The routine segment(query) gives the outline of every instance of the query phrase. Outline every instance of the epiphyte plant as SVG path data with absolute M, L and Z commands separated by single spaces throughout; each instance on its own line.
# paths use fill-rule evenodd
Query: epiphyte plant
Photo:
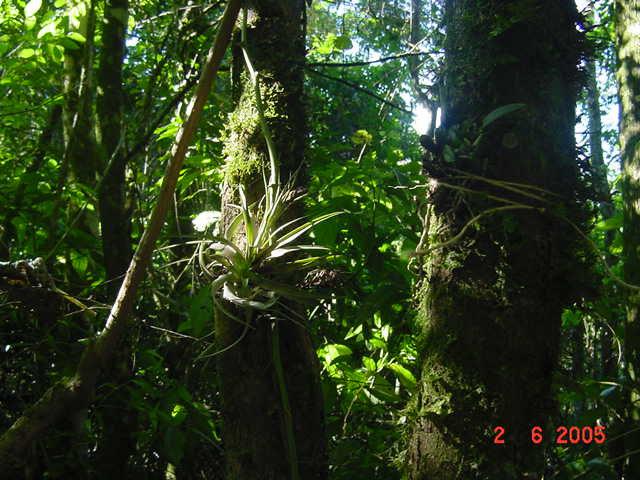
M 246 48 L 246 9 L 241 34 L 242 52 L 254 93 L 254 99 L 261 131 L 266 143 L 269 160 L 269 173 L 263 171 L 264 193 L 257 202 L 249 205 L 243 184 L 238 186 L 239 205 L 230 205 L 239 211 L 222 233 L 215 236 L 210 244 L 200 243 L 198 252 L 199 264 L 205 274 L 213 280 L 211 286 L 213 303 L 220 312 L 244 325 L 243 332 L 236 341 L 220 350 L 210 353 L 211 347 L 206 349 L 197 359 L 202 359 L 223 353 L 239 343 L 250 328 L 251 311 L 268 313 L 281 298 L 299 299 L 309 296 L 295 287 L 273 279 L 276 273 L 312 268 L 326 258 L 327 248 L 315 245 L 296 243 L 315 226 L 344 212 L 332 212 L 309 219 L 301 217 L 282 223 L 283 215 L 292 204 L 302 199 L 303 195 L 298 195 L 292 179 L 283 185 L 280 178 L 279 164 L 270 128 L 265 119 L 258 74 L 254 68 Z M 247 313 L 243 320 L 229 310 L 221 299 L 234 305 L 240 310 Z

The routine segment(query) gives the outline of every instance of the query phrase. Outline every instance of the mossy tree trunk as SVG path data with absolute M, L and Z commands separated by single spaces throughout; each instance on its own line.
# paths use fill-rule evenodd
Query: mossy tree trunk
M 429 200 L 431 204 L 427 241 L 423 246 L 423 274 L 417 290 L 422 367 L 407 458 L 408 478 L 417 480 L 541 478 L 543 446 L 531 444 L 531 427 L 542 426 L 545 444 L 549 444 L 556 432 L 549 423 L 555 408 L 551 393 L 552 374 L 558 358 L 561 311 L 579 296 L 585 271 L 577 233 L 567 220 L 581 226 L 583 220 L 574 133 L 580 35 L 575 26 L 577 13 L 573 1 L 540 0 L 446 0 L 445 7 L 446 27 L 443 126 L 435 135 L 435 145 L 425 161 L 425 169 L 430 179 Z M 502 106 L 519 103 L 526 106 L 491 121 L 487 114 Z M 494 444 L 494 427 L 504 427 L 504 444 Z M 447 243 L 467 226 L 465 234 Z M 483 119 L 488 122 L 478 140 Z
M 95 19 L 95 1 L 79 2 L 78 7 L 82 13 L 70 26 L 69 30 L 81 34 L 86 40 L 82 43 L 77 43 L 74 49 L 66 48 L 64 56 L 64 100 L 62 117 L 65 148 L 63 163 L 63 176 L 69 171 L 74 180 L 91 188 L 95 187 L 95 183 L 97 168 L 97 160 L 95 140 L 93 133 L 92 108 L 93 92 L 93 71 Z
M 622 154 L 624 217 L 623 244 L 625 281 L 640 286 L 640 72 L 640 2 L 636 0 L 617 0 L 615 4 L 617 49 L 619 61 L 617 75 L 621 110 L 620 127 L 620 145 Z M 636 429 L 640 418 L 638 383 L 640 376 L 640 292 L 634 291 L 627 296 L 627 313 L 625 333 L 625 356 L 627 371 L 632 387 L 629 400 L 628 430 Z M 625 446 L 628 457 L 625 472 L 628 478 L 640 478 L 640 432 L 636 431 L 626 436 Z
M 303 324 L 284 319 L 277 321 L 281 357 L 287 394 L 289 398 L 296 454 L 292 456 L 286 427 L 288 412 L 284 410 L 273 358 L 273 320 L 252 310 L 236 311 L 239 317 L 248 319 L 252 327 L 240 342 L 217 358 L 222 398 L 223 438 L 227 463 L 227 478 L 235 480 L 271 480 L 290 479 L 294 469 L 299 471 L 299 479 L 324 479 L 327 475 L 326 445 L 323 408 L 318 363 L 309 333 Z M 305 22 L 304 1 L 255 0 L 250 2 L 247 33 L 247 50 L 259 75 L 266 120 L 273 134 L 275 146 L 280 162 L 281 179 L 285 182 L 304 162 L 305 141 L 306 137 L 302 66 L 305 56 Z M 223 194 L 222 223 L 226 225 L 237 212 L 231 205 L 238 204 L 237 187 L 244 184 L 250 202 L 259 199 L 264 192 L 262 168 L 269 169 L 266 144 L 259 124 L 253 88 L 246 73 L 233 76 L 241 81 L 236 108 L 230 115 L 225 135 L 226 183 Z M 242 335 L 243 326 L 218 310 L 216 314 L 216 338 L 220 347 L 231 345 Z M 288 308 L 304 313 L 300 305 L 288 302 Z M 290 280 L 295 287 L 296 278 L 293 274 Z M 293 216 L 302 213 L 294 207 Z M 298 174 L 298 185 L 304 178 Z M 242 65 L 242 60 L 233 65 Z
M 122 76 L 128 15 L 128 0 L 107 0 L 105 5 L 102 40 L 97 79 L 96 115 L 98 144 L 100 148 L 102 176 L 98 196 L 102 243 L 103 261 L 107 282 L 108 301 L 113 301 L 120 287 L 132 255 L 130 218 L 127 209 L 125 194 L 126 152 L 124 113 L 125 108 Z M 132 365 L 129 340 L 115 356 L 107 375 L 112 383 L 112 391 L 108 393 L 109 400 L 99 414 L 101 432 L 96 453 L 96 470 L 101 478 L 126 478 L 129 457 L 135 447 L 136 415 L 130 405 L 129 390 L 125 384 L 130 380 Z
M 98 193 L 105 269 L 107 280 L 111 283 L 110 291 L 115 295 L 121 282 L 117 280 L 125 273 L 131 257 L 130 223 L 125 200 L 125 182 L 126 154 L 124 114 L 124 99 L 122 75 L 128 14 L 128 0 L 108 0 L 105 6 L 101 53 L 97 79 L 98 89 L 96 106 L 99 142 L 102 152 L 102 173 L 101 188 Z

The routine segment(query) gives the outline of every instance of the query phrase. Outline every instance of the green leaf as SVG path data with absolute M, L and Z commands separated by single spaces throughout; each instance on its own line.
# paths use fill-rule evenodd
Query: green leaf
M 79 50 L 80 46 L 75 42 L 69 38 L 65 36 L 61 37 L 59 37 L 55 39 L 56 43 L 57 43 L 64 48 L 68 50 Z
M 341 35 L 336 38 L 334 42 L 334 46 L 336 49 L 343 50 L 347 50 L 351 48 L 352 48 L 353 44 L 350 37 L 347 35 Z
M 290 253 L 298 252 L 303 251 L 323 251 L 325 252 L 329 250 L 325 247 L 313 245 L 295 245 L 291 246 L 282 248 L 277 248 L 272 251 L 268 258 L 273 259 L 281 257 Z
M 623 227 L 623 217 L 622 213 L 619 213 L 614 216 L 601 221 L 597 223 L 595 227 L 597 230 L 604 231 L 617 230 Z
M 42 1 L 40 0 L 31 0 L 25 5 L 24 10 L 25 17 L 31 17 L 35 15 L 40 9 L 42 5 Z
M 335 360 L 340 357 L 344 356 L 348 356 L 352 354 L 352 350 L 345 345 L 339 344 L 328 344 L 320 349 L 319 354 L 320 357 L 324 358 L 326 365 L 330 365 Z
M 239 188 L 239 195 L 241 200 L 241 204 L 243 220 L 245 225 L 245 232 L 247 239 L 247 245 L 253 245 L 255 237 L 255 228 L 253 218 L 249 209 L 247 205 L 247 202 L 243 187 L 241 185 Z
M 396 363 L 391 363 L 387 365 L 396 375 L 401 384 L 408 389 L 412 391 L 415 390 L 416 384 L 416 380 L 413 374 L 407 369 L 401 365 Z
M 17 54 L 19 58 L 21 58 L 25 59 L 33 57 L 36 53 L 34 49 L 28 48 L 27 48 L 20 50 Z
M 35 26 L 37 22 L 37 20 L 35 16 L 29 16 L 31 17 L 26 17 L 24 22 L 25 28 L 25 30 L 29 31 L 32 30 Z
M 390 384 L 381 376 L 376 376 L 375 381 L 373 387 L 370 391 L 376 397 L 380 400 L 384 402 L 396 402 L 400 400 L 400 398 L 394 391 Z
M 378 369 L 376 367 L 376 363 L 372 358 L 365 356 L 362 359 L 363 364 L 366 369 L 370 372 L 374 372 Z
M 173 408 L 171 413 L 172 423 L 177 426 L 183 423 L 187 416 L 187 410 L 184 406 L 180 404 L 176 404 Z
M 227 283 L 225 283 L 223 289 L 223 298 L 228 301 L 244 308 L 250 308 L 264 311 L 269 309 L 277 302 L 278 298 L 271 291 L 271 296 L 265 301 L 260 301 L 252 299 L 242 298 L 235 293 Z
M 40 29 L 37 35 L 38 40 L 39 39 L 47 35 L 51 35 L 55 36 L 57 32 L 57 22 L 55 21 L 51 21 L 44 26 Z
M 75 251 L 72 251 L 70 257 L 71 255 L 71 262 L 73 267 L 78 274 L 82 275 L 86 272 L 88 265 L 88 256 L 79 253 Z
M 527 105 L 523 103 L 513 103 L 511 104 L 507 104 L 497 108 L 484 117 L 482 124 L 482 128 L 485 128 L 492 123 L 502 117 L 508 114 L 524 108 Z
M 355 327 L 350 328 L 350 329 L 344 338 L 346 340 L 347 340 L 358 335 L 362 333 L 363 329 L 363 325 L 359 324 L 358 326 L 354 328 Z
M 290 243 L 305 233 L 315 225 L 325 221 L 336 216 L 340 215 L 345 212 L 332 212 L 327 214 L 318 216 L 314 218 L 302 225 L 292 230 L 278 239 L 278 242 L 275 248 L 280 248 Z
M 81 34 L 77 32 L 68 32 L 67 37 L 77 42 L 78 43 L 82 44 L 86 42 L 86 38 Z
M 582 321 L 582 317 L 579 312 L 576 312 L 572 310 L 565 310 L 562 314 L 562 328 L 574 327 L 578 325 Z
M 359 145 L 366 144 L 364 143 L 369 143 L 373 140 L 373 136 L 366 130 L 362 129 L 359 129 L 352 135 L 351 140 L 354 144 Z

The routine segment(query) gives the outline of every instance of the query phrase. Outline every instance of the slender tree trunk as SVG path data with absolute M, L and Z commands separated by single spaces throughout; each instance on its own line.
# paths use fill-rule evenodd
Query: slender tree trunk
M 594 182 L 600 214 L 605 221 L 615 214 L 607 174 L 607 167 L 605 163 L 602 145 L 602 123 L 600 109 L 600 95 L 597 80 L 597 67 L 595 59 L 590 59 L 586 62 L 587 84 L 587 102 L 589 137 L 590 155 L 591 165 L 594 177 Z M 616 361 L 613 346 L 613 339 L 609 329 L 606 325 L 601 332 L 602 372 L 607 379 L 616 379 Z M 607 262 L 611 263 L 613 259 L 609 252 L 614 236 L 614 230 L 608 230 L 605 234 L 604 244 Z
M 615 210 L 607 177 L 607 167 L 604 161 L 604 155 L 602 145 L 602 124 L 600 108 L 600 94 L 597 81 L 597 64 L 596 59 L 592 58 L 586 61 L 587 85 L 587 105 L 589 136 L 590 156 L 594 185 L 596 191 L 599 210 L 602 219 L 606 220 L 613 217 Z M 618 369 L 611 328 L 616 329 L 616 318 L 609 318 L 609 325 L 601 325 L 599 341 L 601 355 L 598 373 L 606 381 L 618 382 Z M 609 458 L 624 458 L 624 436 L 616 441 L 607 442 Z M 612 265 L 614 258 L 610 251 L 615 234 L 614 230 L 606 230 L 604 240 L 605 258 L 608 264 Z M 615 422 L 608 426 L 610 437 L 616 437 L 623 433 L 625 425 Z M 623 462 L 617 462 L 615 466 L 617 473 L 621 478 Z M 592 14 L 589 19 L 590 24 L 594 23 Z
M 617 51 L 619 60 L 617 75 L 621 110 L 620 127 L 620 142 L 622 157 L 622 168 L 624 211 L 623 248 L 624 260 L 624 278 L 629 283 L 640 285 L 640 104 L 638 100 L 640 96 L 640 2 L 636 0 L 617 0 L 615 4 Z M 627 299 L 627 313 L 625 329 L 625 357 L 628 377 L 632 388 L 628 400 L 628 430 L 637 428 L 640 417 L 638 386 L 640 379 L 640 292 L 629 292 Z M 628 457 L 625 472 L 627 478 L 640 478 L 640 432 L 637 431 L 626 436 L 625 446 Z
M 72 30 L 86 38 L 84 43 L 77 43 L 77 49 L 65 49 L 64 62 L 64 86 L 63 129 L 65 148 L 63 163 L 63 178 L 69 171 L 75 180 L 90 187 L 94 187 L 97 170 L 97 159 L 95 141 L 93 134 L 92 107 L 93 93 L 93 59 L 95 23 L 95 0 L 84 2 L 86 14 L 78 18 L 77 23 Z
M 110 300 L 115 297 L 131 257 L 130 218 L 126 208 L 125 189 L 126 150 L 125 137 L 123 82 L 122 75 L 128 15 L 128 0 L 108 0 L 105 6 L 101 53 L 97 78 L 98 93 L 96 102 L 98 143 L 101 149 L 103 175 L 98 193 L 103 255 Z M 111 369 L 107 374 L 113 385 L 113 390 L 108 396 L 109 400 L 101 410 L 99 416 L 102 430 L 96 454 L 96 470 L 102 478 L 124 478 L 127 474 L 128 459 L 135 446 L 134 436 L 136 423 L 135 413 L 130 406 L 129 391 L 125 384 L 130 378 L 132 369 L 130 351 L 131 346 L 128 341 L 114 358 Z
M 122 75 L 127 25 L 128 0 L 108 0 L 105 8 L 104 27 L 102 35 L 102 49 L 98 74 L 97 114 L 99 138 L 104 160 L 104 172 L 99 193 L 100 216 L 104 259 L 107 278 L 112 284 L 111 292 L 117 292 L 120 282 L 116 280 L 126 271 L 131 255 L 130 224 L 125 202 L 125 178 L 126 158 L 124 133 L 125 127 L 123 119 L 124 111 L 124 101 Z
M 217 357 L 222 397 L 223 435 L 227 465 L 227 478 L 235 480 L 257 480 L 294 479 L 294 469 L 299 472 L 299 479 L 323 479 L 327 477 L 326 445 L 323 408 L 318 365 L 309 333 L 304 325 L 288 320 L 276 322 L 280 338 L 280 352 L 290 410 L 284 409 L 272 355 L 273 339 L 272 321 L 249 310 L 237 313 L 243 317 L 248 314 L 252 327 L 241 342 Z M 251 3 L 247 36 L 248 52 L 261 79 L 263 102 L 267 107 L 266 118 L 274 137 L 275 148 L 278 153 L 283 181 L 303 163 L 305 146 L 305 116 L 303 102 L 303 79 L 301 66 L 305 57 L 305 30 L 304 1 L 277 2 L 272 0 L 256 0 Z M 261 132 L 255 108 L 254 90 L 243 73 L 238 105 L 228 120 L 225 150 L 227 156 L 226 175 L 227 186 L 223 195 L 223 220 L 228 223 L 236 212 L 230 205 L 237 202 L 237 186 L 243 183 L 253 200 L 259 199 L 263 190 L 261 168 L 268 165 L 265 142 Z M 216 315 L 216 337 L 221 347 L 230 345 L 241 336 L 243 327 L 219 311 Z M 296 453 L 292 454 L 285 424 L 287 415 L 291 415 Z M 288 305 L 292 310 L 305 311 L 296 305 Z
M 576 199 L 579 186 L 574 134 L 579 34 L 575 26 L 577 13 L 573 1 L 446 0 L 445 9 L 446 26 L 443 128 L 436 132 L 435 158 L 428 158 L 424 168 L 431 179 L 429 194 L 431 206 L 426 245 L 421 245 L 424 274 L 417 292 L 420 305 L 417 319 L 421 330 L 421 377 L 415 403 L 415 421 L 408 449 L 408 478 L 415 480 L 540 478 L 543 472 L 543 447 L 532 444 L 531 427 L 541 426 L 545 444 L 555 433 L 549 422 L 555 406 L 550 389 L 559 347 L 560 319 L 563 308 L 579 297 L 584 274 L 583 263 L 577 259 L 578 237 L 569 220 L 581 226 L 584 214 Z M 502 106 L 519 103 L 527 105 L 490 122 L 489 113 Z M 496 427 L 504 428 L 503 444 L 494 444 Z M 483 118 L 487 124 L 478 139 Z

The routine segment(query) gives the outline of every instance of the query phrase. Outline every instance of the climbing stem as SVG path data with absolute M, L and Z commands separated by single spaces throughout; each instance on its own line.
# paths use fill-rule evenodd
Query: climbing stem
M 260 126 L 266 142 L 270 163 L 270 173 L 266 197 L 267 199 L 267 208 L 269 207 L 272 198 L 276 196 L 272 191 L 279 183 L 279 173 L 278 162 L 272 134 L 264 116 L 264 106 L 262 100 L 258 74 L 254 68 L 248 53 L 246 46 L 247 14 L 246 7 L 243 11 L 243 19 L 241 33 L 242 52 L 254 91 Z

